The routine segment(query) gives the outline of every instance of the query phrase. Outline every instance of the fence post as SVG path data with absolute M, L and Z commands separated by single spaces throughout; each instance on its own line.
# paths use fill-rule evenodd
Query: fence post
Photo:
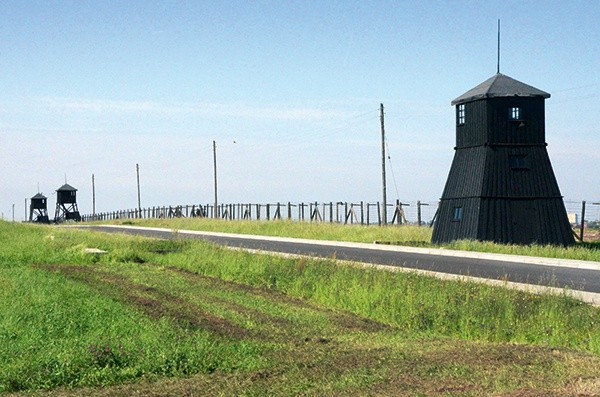
M 346 201 L 344 204 L 344 224 L 347 224 L 348 218 L 348 204 Z
M 418 226 L 421 226 L 422 224 L 422 213 L 421 206 L 428 206 L 429 204 L 418 201 L 417 203 L 418 211 Z
M 360 202 L 361 218 L 361 226 L 364 225 L 364 202 L 362 201 Z
M 583 242 L 584 240 L 584 234 L 585 222 L 585 218 L 586 200 L 582 201 L 582 213 L 581 217 L 580 234 L 580 241 Z

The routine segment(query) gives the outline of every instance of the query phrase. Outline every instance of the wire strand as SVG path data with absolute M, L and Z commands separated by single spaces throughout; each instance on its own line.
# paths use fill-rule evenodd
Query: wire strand
M 387 156 L 387 160 L 388 160 L 391 172 L 396 194 L 396 199 L 398 200 L 400 199 L 394 171 L 392 163 L 390 154 L 388 153 L 390 152 L 387 137 L 385 139 L 385 143 L 388 155 Z

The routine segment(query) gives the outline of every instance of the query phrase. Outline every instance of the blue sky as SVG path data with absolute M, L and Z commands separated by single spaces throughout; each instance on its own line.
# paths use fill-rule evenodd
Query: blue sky
M 50 197 L 50 216 L 54 216 L 55 191 L 66 180 L 77 189 L 80 212 L 92 213 L 91 174 L 95 174 L 97 211 L 134 208 L 137 204 L 135 164 L 140 164 L 142 206 L 206 203 L 212 202 L 212 140 L 217 142 L 220 202 L 380 201 L 380 144 L 379 103 L 384 103 L 389 152 L 388 175 L 388 200 L 435 202 L 441 195 L 453 156 L 455 115 L 450 101 L 496 73 L 496 23 L 502 21 L 501 72 L 552 94 L 546 102 L 546 129 L 549 154 L 563 195 L 568 200 L 600 201 L 600 77 L 600 2 L 592 1 L 392 1 L 260 1 L 256 2 L 200 1 L 3 1 L 0 19 L 0 210 L 7 219 L 15 202 L 17 219 L 24 217 L 24 201 L 39 190 Z

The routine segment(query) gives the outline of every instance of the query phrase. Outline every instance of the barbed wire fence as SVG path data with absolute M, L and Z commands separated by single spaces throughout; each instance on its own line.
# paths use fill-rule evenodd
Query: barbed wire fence
M 588 241 L 590 238 L 597 240 L 600 234 L 597 229 L 600 229 L 600 200 L 594 201 L 590 201 L 584 200 L 580 201 L 572 200 L 565 200 L 565 207 L 576 238 L 580 241 L 586 240 L 586 234 L 591 234 L 587 236 Z M 591 229 L 593 232 L 589 233 Z
M 121 219 L 186 218 L 198 217 L 209 218 L 217 218 L 231 220 L 282 220 L 366 225 L 379 225 L 383 224 L 431 226 L 437 210 L 438 202 L 402 202 L 396 199 L 396 203 L 388 203 L 387 220 L 382 219 L 382 204 L 378 202 L 311 202 L 293 202 L 259 204 L 243 203 L 218 205 L 215 212 L 215 206 L 210 204 L 204 204 L 157 206 L 138 209 L 130 209 L 83 215 L 81 220 L 85 222 L 96 221 L 105 221 Z
M 314 202 L 294 202 L 258 204 L 241 203 L 233 204 L 219 204 L 217 210 L 217 218 L 228 219 L 264 220 L 285 219 L 297 221 L 304 221 L 361 224 L 369 225 L 382 223 L 381 214 L 382 207 L 380 202 Z M 215 218 L 214 205 L 208 204 L 157 206 L 138 209 L 130 209 L 98 213 L 94 215 L 83 215 L 83 221 L 124 219 L 125 218 L 145 218 L 204 217 Z M 389 203 L 387 224 L 414 224 L 422 226 L 430 225 L 435 216 L 438 206 L 438 201 L 418 201 L 402 202 L 396 199 L 396 203 Z M 600 222 L 600 202 L 567 200 L 565 205 L 570 221 L 573 225 L 581 225 L 582 218 L 587 224 Z

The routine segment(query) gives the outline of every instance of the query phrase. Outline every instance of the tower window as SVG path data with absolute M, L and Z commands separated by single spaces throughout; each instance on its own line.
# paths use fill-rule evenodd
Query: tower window
M 454 207 L 453 212 L 453 221 L 461 221 L 463 217 L 463 208 L 461 207 Z
M 459 104 L 457 107 L 457 125 L 464 125 L 465 123 L 465 104 Z
M 511 155 L 509 158 L 510 166 L 512 170 L 528 170 L 529 168 L 528 162 L 527 155 Z
M 518 107 L 511 107 L 509 110 L 509 116 L 511 120 L 520 120 L 521 118 L 521 109 Z

